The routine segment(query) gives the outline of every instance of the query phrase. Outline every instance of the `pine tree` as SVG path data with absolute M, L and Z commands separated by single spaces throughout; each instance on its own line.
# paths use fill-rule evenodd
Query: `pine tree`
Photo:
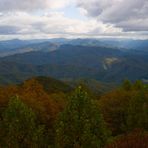
M 80 86 L 71 97 L 67 106 L 63 112 L 60 115 L 56 125 L 56 146 L 60 148 L 99 148 L 103 147 L 107 140 L 109 132 L 107 130 L 102 117 L 97 107 L 93 101 L 88 97 L 87 93 L 82 90 Z
M 133 130 L 135 128 L 141 128 L 148 131 L 148 100 L 147 96 L 146 96 L 144 91 L 140 91 L 138 95 L 132 98 L 129 104 L 129 106 L 127 112 L 127 130 Z
M 2 121 L 0 123 L 0 128 L 1 134 L 0 132 L 1 137 L 0 138 L 1 140 L 0 147 L 23 148 L 28 148 L 33 147 L 35 148 L 42 145 L 41 142 L 42 142 L 43 136 L 44 127 L 37 124 L 37 120 L 35 115 L 33 111 L 22 102 L 20 101 L 18 97 L 14 97 L 16 98 L 11 99 L 6 110 L 5 109 L 4 113 L 2 117 Z
M 142 90 L 143 88 L 144 90 L 144 85 L 142 81 L 138 80 L 133 84 L 133 88 L 138 91 Z
M 129 91 L 131 90 L 132 86 L 131 82 L 127 79 L 125 81 L 124 79 L 122 86 L 124 90 Z

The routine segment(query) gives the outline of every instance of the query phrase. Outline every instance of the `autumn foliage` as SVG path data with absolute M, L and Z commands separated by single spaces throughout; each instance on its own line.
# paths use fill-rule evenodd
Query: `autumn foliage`
M 117 138 L 111 143 L 107 146 L 105 147 L 108 148 L 148 148 L 148 133 L 146 133 L 143 131 L 139 129 L 137 129 L 131 132 L 132 133 L 125 134 L 121 136 L 120 136 Z
M 148 148 L 148 86 L 140 81 L 132 83 L 127 80 L 119 87 L 109 92 L 106 92 L 97 98 L 92 96 L 90 92 L 87 93 L 87 89 L 83 89 L 80 87 L 75 90 L 62 82 L 50 79 L 41 77 L 37 78 L 33 78 L 24 82 L 23 84 L 1 87 L 0 88 L 0 147 L 9 147 L 13 148 L 22 147 L 28 148 L 33 147 L 45 148 L 52 147 L 67 148 L 71 147 L 76 148 L 124 148 Z M 24 142 L 24 145 L 19 144 Z

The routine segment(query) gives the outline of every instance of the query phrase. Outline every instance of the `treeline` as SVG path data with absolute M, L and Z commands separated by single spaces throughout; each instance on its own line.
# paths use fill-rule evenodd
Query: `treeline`
M 34 80 L 32 80 L 20 86 L 0 88 L 0 147 L 9 148 L 60 148 L 148 148 L 148 86 L 140 81 L 133 83 L 127 80 L 118 88 L 110 92 L 107 92 L 97 99 L 88 93 L 86 88 L 79 87 L 74 91 L 66 93 L 60 92 L 51 92 L 45 91 L 41 85 Z

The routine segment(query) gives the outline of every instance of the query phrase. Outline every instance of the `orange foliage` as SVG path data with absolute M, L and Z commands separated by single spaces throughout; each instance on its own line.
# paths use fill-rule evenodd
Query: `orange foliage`
M 43 123 L 45 123 L 50 126 L 57 116 L 58 113 L 63 109 L 64 103 L 64 95 L 58 94 L 59 93 L 52 95 L 54 94 L 48 94 L 44 91 L 43 87 L 39 82 L 34 79 L 32 79 L 28 81 L 25 81 L 22 85 L 16 86 L 1 87 L 0 90 L 0 105 L 2 106 L 6 106 L 10 98 L 17 95 L 29 106 L 34 110 L 39 117 Z M 59 96 L 60 100 L 61 101 L 57 101 L 57 96 Z
M 108 124 L 108 125 L 114 134 L 119 134 L 123 132 L 123 124 L 125 123 L 126 111 L 128 107 L 129 103 L 129 102 L 132 98 L 138 94 L 138 91 L 133 90 L 129 91 L 128 91 L 121 89 L 117 89 L 102 96 L 99 101 L 99 106 L 103 114 L 105 120 Z
M 139 129 L 140 130 L 136 130 L 129 134 L 124 135 L 118 138 L 112 143 L 105 147 L 108 148 L 148 148 L 148 134 L 144 133 L 143 131 Z

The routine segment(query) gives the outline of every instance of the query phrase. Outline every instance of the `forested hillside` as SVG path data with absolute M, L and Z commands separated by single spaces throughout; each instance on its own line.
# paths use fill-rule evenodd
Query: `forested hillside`
M 121 83 L 125 79 L 129 79 L 133 81 L 138 80 L 148 81 L 148 50 L 146 50 L 146 47 L 141 46 L 141 50 L 135 49 L 124 49 L 110 46 L 110 47 L 106 46 L 96 45 L 83 45 L 82 43 L 88 43 L 84 40 L 80 45 L 71 45 L 72 40 L 69 44 L 61 44 L 45 42 L 43 43 L 35 43 L 27 46 L 31 47 L 24 47 L 25 53 L 18 53 L 13 55 L 0 58 L 0 80 L 1 84 L 8 84 L 19 83 L 33 76 L 51 76 L 57 79 L 69 79 L 74 80 L 87 78 L 85 79 L 93 79 L 104 82 L 108 82 Z
M 130 81 L 126 80 L 119 86 L 109 91 L 105 91 L 100 94 L 94 92 L 100 89 L 99 85 L 95 85 L 95 90 L 86 87 L 90 85 L 79 85 L 83 82 L 71 85 L 71 86 L 56 79 L 45 77 L 35 77 L 30 79 L 29 79 L 20 84 L 0 87 L 0 147 L 15 147 L 24 148 L 37 147 L 41 148 L 51 147 L 68 148 L 66 147 L 81 148 L 122 148 L 147 148 L 148 146 L 148 86 L 140 81 L 132 83 Z
M 5 148 L 95 148 L 148 148 L 148 58 L 147 41 L 131 41 L 105 40 L 77 39 L 73 40 L 59 39 L 54 39 L 50 40 L 32 40 L 24 41 L 18 40 L 0 41 L 0 52 L 1 56 L 0 61 L 0 147 Z

